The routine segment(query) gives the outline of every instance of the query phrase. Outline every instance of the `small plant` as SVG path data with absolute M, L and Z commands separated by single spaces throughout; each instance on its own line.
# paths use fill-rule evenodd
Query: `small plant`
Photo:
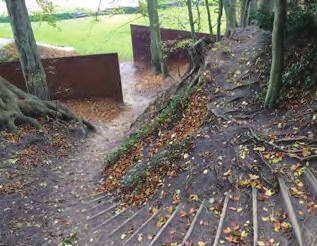
M 287 14 L 285 33 L 288 38 L 297 37 L 302 34 L 306 31 L 314 31 L 315 27 L 314 26 L 314 20 L 317 7 L 316 8 L 317 4 L 309 4 L 304 6 L 300 6 L 290 5 L 288 9 L 288 16 Z M 265 30 L 273 31 L 274 12 L 269 10 L 261 8 L 263 9 L 259 9 L 255 15 L 256 22 L 259 27 Z
M 256 22 L 259 27 L 265 30 L 269 30 L 272 31 L 273 27 L 274 17 L 274 13 L 263 8 L 260 8 L 255 15 Z
M 295 57 L 297 60 L 296 62 L 292 63 L 287 67 L 286 68 L 283 74 L 282 79 L 283 84 L 289 86 L 299 86 L 303 85 L 306 88 L 310 88 L 315 85 L 314 78 L 314 72 L 310 68 L 317 64 L 317 47 L 315 44 L 313 47 L 309 47 L 303 50 L 302 49 L 302 53 L 299 58 Z

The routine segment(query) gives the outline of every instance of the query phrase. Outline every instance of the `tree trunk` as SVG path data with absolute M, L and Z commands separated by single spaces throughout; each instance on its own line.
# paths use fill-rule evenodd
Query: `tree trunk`
M 255 17 L 255 15 L 257 11 L 257 0 L 251 0 L 249 4 L 248 16 L 247 19 L 249 25 L 251 22 L 251 17 Z
M 96 13 L 95 18 L 96 21 L 98 21 L 98 18 L 100 11 L 102 0 L 99 0 L 99 1 Z
M 45 73 L 41 62 L 36 43 L 29 18 L 26 6 L 24 0 L 6 0 L 7 9 L 10 16 L 10 20 L 21 65 L 28 92 L 42 99 L 49 99 L 49 94 L 46 79 Z
M 17 130 L 16 124 L 21 123 L 27 123 L 35 127 L 39 128 L 40 124 L 36 118 L 41 117 L 45 117 L 50 118 L 57 121 L 76 121 L 86 129 L 88 130 L 92 130 L 96 129 L 88 122 L 78 118 L 69 110 L 63 105 L 57 102 L 51 101 L 42 100 L 35 96 L 27 93 L 16 87 L 6 80 L 0 76 L 0 129 L 7 129 L 13 132 Z
M 167 67 L 164 61 L 164 59 L 160 43 L 161 41 L 160 29 L 158 13 L 157 8 L 157 0 L 149 0 L 147 1 L 149 20 L 150 24 L 151 40 L 151 56 L 152 70 L 154 75 L 162 74 L 167 77 Z
M 213 30 L 212 26 L 211 15 L 209 5 L 209 1 L 207 0 L 205 0 L 205 4 L 208 20 L 208 22 L 209 32 L 211 36 L 212 39 L 213 37 Z
M 199 1 L 195 1 L 195 5 L 197 13 L 197 32 L 200 32 L 201 30 L 201 18 L 199 5 L 200 3 Z
M 231 31 L 237 27 L 236 14 L 236 0 L 222 0 L 223 2 L 223 6 L 225 11 L 226 17 L 226 35 L 230 35 Z
M 221 23 L 223 11 L 223 4 L 222 0 L 218 0 L 219 2 L 218 18 L 217 21 L 217 41 L 219 42 L 221 38 Z
M 248 14 L 250 2 L 250 0 L 241 0 L 240 13 L 240 25 L 243 29 L 244 28 L 248 25 Z
M 265 106 L 266 108 L 271 109 L 275 106 L 279 96 L 282 83 L 282 77 L 284 58 L 284 30 L 286 18 L 286 0 L 276 0 L 276 6 L 274 16 L 274 23 L 272 37 L 272 62 L 271 66 L 270 77 L 267 94 L 266 93 Z
M 195 30 L 193 15 L 192 8 L 192 0 L 187 0 L 187 5 L 188 13 L 189 21 L 191 32 L 192 38 L 194 42 L 197 40 Z

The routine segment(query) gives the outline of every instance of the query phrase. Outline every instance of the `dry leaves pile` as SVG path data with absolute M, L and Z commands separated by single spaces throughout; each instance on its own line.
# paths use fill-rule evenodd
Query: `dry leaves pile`
M 175 162 L 167 166 L 163 165 L 156 169 L 146 174 L 146 176 L 142 178 L 143 184 L 138 188 L 138 192 L 131 193 L 131 191 L 124 193 L 119 181 L 130 167 L 136 164 L 140 157 L 143 147 L 151 145 L 151 147 L 148 152 L 149 159 L 163 147 L 173 141 L 177 141 L 179 142 L 183 140 L 190 134 L 196 131 L 202 123 L 207 112 L 207 104 L 208 98 L 202 91 L 198 91 L 189 97 L 188 107 L 187 105 L 180 120 L 175 123 L 172 129 L 168 130 L 162 130 L 158 136 L 158 138 L 154 140 L 149 137 L 138 142 L 130 151 L 127 155 L 122 156 L 114 165 L 105 171 L 107 178 L 103 188 L 107 191 L 113 191 L 117 189 L 123 197 L 124 202 L 128 205 L 132 204 L 138 206 L 147 200 L 157 189 L 162 183 L 165 176 L 177 176 L 177 166 Z
M 38 129 L 28 126 L 24 125 L 19 127 L 16 133 L 1 132 L 0 137 L 3 138 L 6 144 L 20 146 L 23 148 L 19 149 L 14 153 L 6 160 L 4 160 L 4 163 L 10 165 L 14 164 L 21 165 L 38 165 L 49 164 L 50 155 L 58 156 L 62 156 L 67 155 L 72 148 L 73 147 L 65 129 L 61 129 L 61 126 L 57 125 L 41 120 L 43 128 L 39 131 Z
M 104 98 L 106 99 L 91 99 L 71 100 L 67 100 L 63 102 L 66 106 L 70 108 L 70 110 L 80 117 L 81 118 L 91 121 L 100 122 L 108 122 L 117 117 L 122 110 L 123 106 L 119 103 L 109 99 Z

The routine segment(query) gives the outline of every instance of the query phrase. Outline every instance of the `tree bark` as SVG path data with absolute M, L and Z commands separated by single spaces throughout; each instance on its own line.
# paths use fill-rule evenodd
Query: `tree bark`
M 284 30 L 286 18 L 286 0 L 276 0 L 276 5 L 274 15 L 274 21 L 272 37 L 272 62 L 271 66 L 270 77 L 267 94 L 266 93 L 265 106 L 266 108 L 271 109 L 276 106 L 276 103 L 280 94 L 280 91 L 282 83 L 282 77 L 284 58 Z
M 6 0 L 7 7 L 10 18 L 11 25 L 13 32 L 21 66 L 26 84 L 28 92 L 42 99 L 49 99 L 49 94 L 46 80 L 46 76 L 41 62 L 36 43 L 29 18 L 26 6 L 24 0 Z
M 244 28 L 248 25 L 248 14 L 250 2 L 250 0 L 241 0 L 240 11 L 240 25 L 243 29 Z
M 168 73 L 166 64 L 164 61 L 164 59 L 160 43 L 161 42 L 161 38 L 159 20 L 157 8 L 157 0 L 147 0 L 148 12 L 150 25 L 151 39 L 151 56 L 152 70 L 154 75 L 162 74 L 167 77 L 167 73 Z
M 236 0 L 222 0 L 223 2 L 223 6 L 225 11 L 226 17 L 226 35 L 230 35 L 231 31 L 237 27 L 236 14 Z
M 222 0 L 218 0 L 219 2 L 218 18 L 217 21 L 217 41 L 219 42 L 221 38 L 221 23 L 223 11 L 223 4 Z
M 212 26 L 211 15 L 209 5 L 209 1 L 207 0 L 205 0 L 205 4 L 208 20 L 208 22 L 209 32 L 211 36 L 212 39 L 213 36 L 213 30 Z
M 200 32 L 201 30 L 201 18 L 199 5 L 200 3 L 199 1 L 195 1 L 195 5 L 197 13 L 197 32 Z
M 190 27 L 191 31 L 191 35 L 194 42 L 197 40 L 197 39 L 195 31 L 194 21 L 193 17 L 192 6 L 192 0 L 187 0 L 187 4 L 188 14 Z
M 251 0 L 249 4 L 248 17 L 247 16 L 248 24 L 250 24 L 251 17 L 254 17 L 257 11 L 257 0 Z

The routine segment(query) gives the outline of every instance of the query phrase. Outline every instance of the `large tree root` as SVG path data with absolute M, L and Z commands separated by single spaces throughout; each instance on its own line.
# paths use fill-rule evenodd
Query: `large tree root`
M 10 131 L 15 132 L 17 129 L 17 124 L 22 123 L 26 123 L 38 128 L 42 127 L 37 118 L 46 117 L 59 121 L 63 121 L 67 122 L 74 121 L 78 123 L 86 130 L 95 130 L 94 126 L 90 123 L 84 120 L 81 120 L 62 104 L 58 102 L 54 101 L 46 101 L 42 100 L 37 97 L 27 93 L 18 88 L 0 76 L 0 129 L 7 129 Z
M 282 152 L 286 155 L 291 158 L 296 159 L 301 162 L 304 162 L 317 159 L 317 154 L 312 154 L 305 157 L 302 157 L 296 154 L 297 153 L 303 153 L 304 149 L 294 150 L 290 150 L 284 146 L 280 146 L 272 142 L 265 139 L 259 135 L 258 136 L 252 128 L 249 128 L 249 131 L 252 138 L 258 142 L 261 142 L 269 146 L 278 151 Z M 315 148 L 311 148 L 314 149 L 315 152 Z

